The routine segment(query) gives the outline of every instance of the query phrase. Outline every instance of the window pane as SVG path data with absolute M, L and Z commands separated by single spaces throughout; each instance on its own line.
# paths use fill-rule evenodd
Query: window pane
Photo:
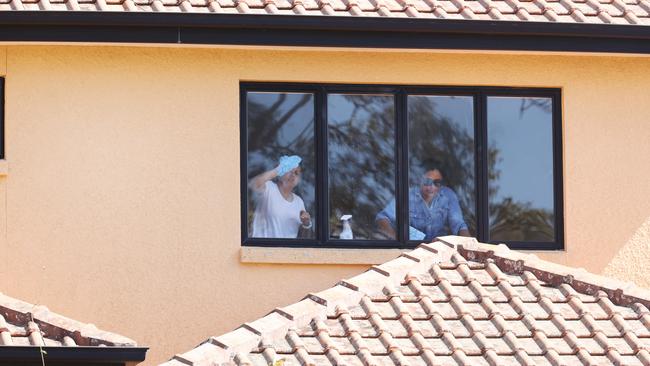
M 249 237 L 280 238 L 313 238 L 316 221 L 315 212 L 315 162 L 314 127 L 314 98 L 313 94 L 291 93 L 251 93 L 247 94 L 246 104 L 248 152 L 247 156 L 248 172 L 248 215 Z M 312 224 L 312 229 L 307 229 L 302 226 L 309 226 L 309 220 Z M 279 164 L 283 156 L 293 158 L 284 158 L 283 164 Z M 292 156 L 298 156 L 302 160 L 297 164 L 298 159 Z M 278 177 L 278 173 L 287 173 Z M 305 213 L 311 216 L 310 220 Z
M 409 168 L 409 239 L 430 241 L 437 236 L 450 235 L 457 235 L 467 230 L 474 236 L 476 232 L 476 223 L 475 212 L 476 202 L 474 136 L 474 115 L 473 96 L 408 96 Z
M 329 203 L 330 238 L 349 238 L 350 230 L 340 217 L 351 214 L 350 227 L 354 239 L 384 239 L 377 230 L 376 217 L 381 210 L 388 210 L 395 216 L 395 208 L 386 206 L 395 199 L 395 123 L 394 98 L 390 95 L 369 95 L 329 94 L 327 103 L 328 111 Z
M 511 97 L 488 97 L 488 162 L 489 236 L 489 240 L 551 242 L 555 240 L 554 216 L 552 110 L 552 98 Z

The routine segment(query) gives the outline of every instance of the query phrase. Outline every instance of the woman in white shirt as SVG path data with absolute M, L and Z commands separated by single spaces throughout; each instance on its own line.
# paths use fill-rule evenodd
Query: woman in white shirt
M 251 181 L 249 185 L 254 193 L 255 208 L 253 220 L 252 237 L 279 238 L 297 238 L 300 228 L 310 229 L 312 225 L 310 215 L 306 211 L 303 199 L 293 192 L 294 188 L 300 183 L 301 178 L 300 157 L 295 156 L 281 156 L 279 165 L 275 168 L 255 176 Z M 277 177 L 277 183 L 271 180 Z

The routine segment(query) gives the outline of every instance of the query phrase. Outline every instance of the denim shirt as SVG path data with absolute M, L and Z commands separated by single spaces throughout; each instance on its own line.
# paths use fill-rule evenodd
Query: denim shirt
M 442 186 L 439 191 L 433 199 L 429 207 L 422 197 L 419 188 L 411 188 L 409 191 L 409 225 L 425 234 L 424 241 L 429 241 L 438 236 L 450 235 L 446 230 L 448 227 L 452 235 L 457 235 L 461 229 L 467 229 L 456 194 L 448 187 Z M 394 198 L 383 210 L 376 215 L 376 220 L 385 219 L 389 220 L 392 227 L 396 229 L 396 207 Z

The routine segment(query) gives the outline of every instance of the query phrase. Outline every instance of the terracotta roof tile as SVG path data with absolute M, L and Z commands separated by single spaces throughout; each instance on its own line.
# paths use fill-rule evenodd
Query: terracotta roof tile
M 327 290 L 309 295 L 298 303 L 277 309 L 266 316 L 219 337 L 211 338 L 195 349 L 173 358 L 166 365 L 202 365 L 225 363 L 240 365 L 267 365 L 283 359 L 284 365 L 584 365 L 608 364 L 650 365 L 650 293 L 633 285 L 588 273 L 583 270 L 558 265 L 499 246 L 480 244 L 467 238 L 445 237 L 435 243 L 422 245 L 417 249 L 347 280 Z
M 136 343 L 132 340 L 116 334 L 99 330 L 94 325 L 82 323 L 65 317 L 52 312 L 44 306 L 30 304 L 10 297 L 0 293 L 0 352 L 2 352 L 2 346 L 98 346 L 121 347 L 135 347 Z
M 354 16 L 363 17 L 424 18 L 542 22 L 650 25 L 650 0 L 451 0 L 238 0 L 234 1 L 230 0 L 0 0 L 0 11 L 93 11 L 205 13 L 302 15 Z

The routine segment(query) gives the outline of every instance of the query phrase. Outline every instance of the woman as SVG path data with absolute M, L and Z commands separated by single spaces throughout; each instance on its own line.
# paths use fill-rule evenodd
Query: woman
M 256 176 L 252 179 L 249 185 L 252 191 L 256 207 L 253 218 L 252 237 L 277 238 L 297 238 L 300 229 L 310 229 L 312 225 L 310 215 L 306 212 L 303 200 L 297 195 L 293 191 L 300 182 L 301 178 L 300 157 L 295 155 L 293 156 L 282 156 L 277 167 Z M 277 183 L 273 182 L 273 178 L 277 178 Z

